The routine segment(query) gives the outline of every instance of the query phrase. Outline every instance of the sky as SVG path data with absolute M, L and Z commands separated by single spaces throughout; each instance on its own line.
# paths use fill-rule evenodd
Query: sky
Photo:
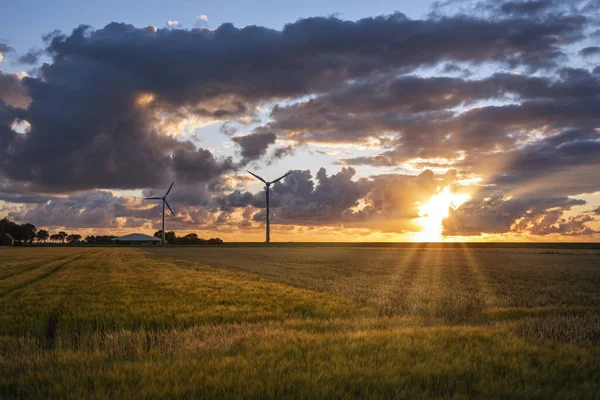
M 143 197 L 160 196 L 175 181 L 169 200 L 175 214 L 166 216 L 166 229 L 232 241 L 264 241 L 265 186 L 245 171 L 250 170 L 269 180 L 291 173 L 270 187 L 272 241 L 597 241 L 600 236 L 600 21 L 598 1 L 378 1 L 235 2 L 161 1 L 45 2 L 7 0 L 0 10 L 0 217 L 50 230 L 83 234 L 153 233 L 160 228 L 162 206 Z

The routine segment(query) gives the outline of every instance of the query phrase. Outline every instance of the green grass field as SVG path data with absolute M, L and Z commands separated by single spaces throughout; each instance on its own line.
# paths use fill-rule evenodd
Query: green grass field
M 309 398 L 547 398 L 600 399 L 600 256 L 596 250 L 506 248 L 344 247 L 275 246 L 269 249 L 262 247 L 97 248 L 93 247 L 0 248 L 0 398 Z

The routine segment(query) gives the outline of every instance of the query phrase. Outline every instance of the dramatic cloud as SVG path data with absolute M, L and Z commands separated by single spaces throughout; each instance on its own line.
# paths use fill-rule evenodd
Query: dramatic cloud
M 532 15 L 538 13 L 551 7 L 555 2 L 551 0 L 537 0 L 532 1 L 511 1 L 503 3 L 499 6 L 501 11 L 509 14 L 519 14 Z
M 276 137 L 275 133 L 254 133 L 249 135 L 233 137 L 233 141 L 240 147 L 240 154 L 244 160 L 249 161 L 255 160 L 264 155 L 271 144 L 275 143 Z
M 204 176 L 189 173 L 189 160 L 197 157 L 196 150 L 163 133 L 188 118 L 221 118 L 245 115 L 255 102 L 328 90 L 340 85 L 347 79 L 367 76 L 375 72 L 409 69 L 449 59 L 474 62 L 495 61 L 536 67 L 553 62 L 560 54 L 559 45 L 579 38 L 585 19 L 572 16 L 557 16 L 534 22 L 519 19 L 479 20 L 463 16 L 416 21 L 397 13 L 390 16 L 364 19 L 354 22 L 330 18 L 310 18 L 286 25 L 282 32 L 251 25 L 240 30 L 227 23 L 213 31 L 136 28 L 130 25 L 113 23 L 98 31 L 82 25 L 67 36 L 56 32 L 48 36 L 47 51 L 54 61 L 39 68 L 39 77 L 23 79 L 21 84 L 32 99 L 27 109 L 3 112 L 14 114 L 3 121 L 5 131 L 16 119 L 25 119 L 32 127 L 26 136 L 6 134 L 0 146 L 3 173 L 12 180 L 33 182 L 46 189 L 67 190 L 93 188 L 140 188 L 164 182 L 167 174 L 183 174 L 186 180 L 197 175 L 202 182 Z M 262 154 L 265 143 L 251 135 L 242 146 L 242 158 L 251 159 Z M 5 94 L 4 101 L 22 107 Z M 169 67 L 165 68 L 162 60 L 169 60 Z
M 578 53 L 582 56 L 587 57 L 600 55 L 600 47 L 598 46 L 592 46 L 584 48 Z
M 8 217 L 17 221 L 35 221 L 40 226 L 74 228 L 115 228 L 131 219 L 131 224 L 137 219 L 158 218 L 160 214 L 160 206 L 132 201 L 122 197 L 117 197 L 106 191 L 92 191 L 88 193 L 75 195 L 64 198 L 54 198 L 43 204 L 33 207 L 22 213 L 18 212 L 9 213 Z M 123 217 L 122 221 L 118 221 L 117 217 Z
M 438 176 L 428 170 L 417 176 L 399 175 L 381 175 L 371 179 L 361 178 L 355 179 L 356 170 L 350 167 L 342 169 L 339 173 L 328 176 L 324 167 L 318 170 L 314 181 L 310 171 L 294 171 L 283 180 L 273 185 L 270 197 L 273 217 L 279 224 L 310 225 L 342 225 L 370 226 L 377 229 L 401 232 L 415 226 L 413 220 L 418 214 L 418 203 L 426 201 L 441 187 L 454 184 L 456 177 L 456 171 L 449 171 L 446 175 Z M 218 197 L 216 201 L 222 210 L 230 212 L 237 208 L 254 207 L 264 210 L 253 215 L 255 221 L 264 221 L 265 192 L 252 193 L 236 190 L 225 196 Z
M 4 54 L 10 52 L 15 50 L 13 49 L 7 45 L 2 43 L 0 43 L 0 63 L 2 63 L 4 59 Z
M 276 30 L 258 26 L 236 27 L 229 23 L 209 30 L 207 15 L 199 15 L 195 29 L 182 29 L 179 21 L 169 21 L 164 29 L 112 23 L 100 29 L 80 25 L 69 34 L 53 31 L 44 37 L 45 50 L 33 48 L 19 58 L 20 63 L 40 66 L 28 76 L 0 71 L 0 200 L 23 205 L 11 217 L 49 226 L 155 228 L 160 209 L 108 189 L 163 190 L 174 178 L 178 186 L 171 196 L 177 212 L 171 222 L 177 229 L 257 229 L 264 219 L 264 192 L 250 193 L 238 173 L 250 163 L 285 163 L 292 158 L 319 157 L 337 165 L 329 176 L 324 168 L 294 172 L 272 187 L 273 220 L 282 225 L 358 227 L 404 234 L 418 230 L 419 207 L 445 187 L 471 197 L 443 223 L 446 235 L 502 234 L 579 236 L 596 234 L 594 213 L 576 213 L 585 202 L 576 197 L 600 191 L 597 172 L 600 167 L 600 68 L 591 65 L 600 50 L 587 39 L 599 27 L 598 7 L 586 2 L 528 1 L 439 2 L 430 16 L 416 21 L 400 13 L 351 21 L 327 16 L 301 19 Z M 199 131 L 223 136 L 207 140 Z M 13 49 L 0 44 L 0 56 Z
M 458 210 L 450 212 L 450 217 L 444 221 L 444 233 L 451 235 L 477 235 L 483 233 L 504 233 L 508 232 L 523 233 L 534 235 L 544 235 L 555 233 L 570 235 L 590 234 L 595 232 L 583 224 L 592 220 L 589 216 L 583 216 L 573 217 L 568 220 L 561 218 L 564 212 L 575 206 L 585 204 L 586 201 L 566 198 L 527 199 L 505 198 L 502 192 L 494 191 L 484 198 L 479 197 L 462 205 Z
M 231 158 L 221 160 L 217 160 L 210 151 L 203 149 L 199 149 L 196 151 L 191 151 L 184 149 L 178 149 L 174 152 L 172 160 L 175 171 L 177 171 L 177 177 L 185 182 L 207 182 L 217 178 L 224 173 L 234 170 L 236 167 Z
M 14 73 L 6 73 L 0 70 L 0 102 L 2 101 L 11 106 L 17 108 L 25 108 L 30 104 L 31 100 L 28 95 L 25 88 L 22 83 L 22 77 Z M 4 123 L 6 127 L 10 121 L 7 119 Z M 8 115 L 7 118 L 11 118 Z

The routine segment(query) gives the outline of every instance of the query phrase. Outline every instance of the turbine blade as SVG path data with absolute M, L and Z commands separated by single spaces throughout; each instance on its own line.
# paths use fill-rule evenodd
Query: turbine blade
M 174 184 L 174 181 L 173 181 L 169 188 L 164 197 L 167 197 L 171 190 Z
M 281 180 L 292 173 L 292 171 L 289 171 L 289 172 L 280 177 L 275 180 L 274 180 L 271 182 L 270 183 L 272 184 L 277 182 Z
M 246 171 L 264 183 L 267 184 L 267 182 L 261 177 L 248 170 Z
M 175 214 L 171 207 L 170 206 L 167 200 L 165 198 L 164 201 L 166 205 L 171 212 L 174 217 L 175 215 Z
M 143 199 L 151 199 L 155 200 L 162 199 L 162 197 L 147 197 Z

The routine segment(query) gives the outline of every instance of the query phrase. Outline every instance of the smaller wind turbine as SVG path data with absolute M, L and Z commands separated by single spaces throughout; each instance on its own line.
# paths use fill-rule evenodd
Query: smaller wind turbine
M 173 216 L 175 215 L 167 200 L 167 197 L 173 187 L 174 181 L 173 181 L 166 193 L 163 197 L 147 197 L 144 199 L 149 200 L 162 200 L 162 236 L 161 245 L 164 245 L 165 241 L 165 204 L 171 212 Z
M 270 182 L 268 182 L 261 177 L 251 172 L 251 171 L 247 170 L 248 174 L 249 173 L 261 181 L 266 185 L 265 189 L 266 193 L 266 244 L 270 243 L 270 227 L 269 204 L 269 199 L 270 185 L 275 183 L 279 181 L 289 175 L 293 171 L 290 171 L 282 176 Z

